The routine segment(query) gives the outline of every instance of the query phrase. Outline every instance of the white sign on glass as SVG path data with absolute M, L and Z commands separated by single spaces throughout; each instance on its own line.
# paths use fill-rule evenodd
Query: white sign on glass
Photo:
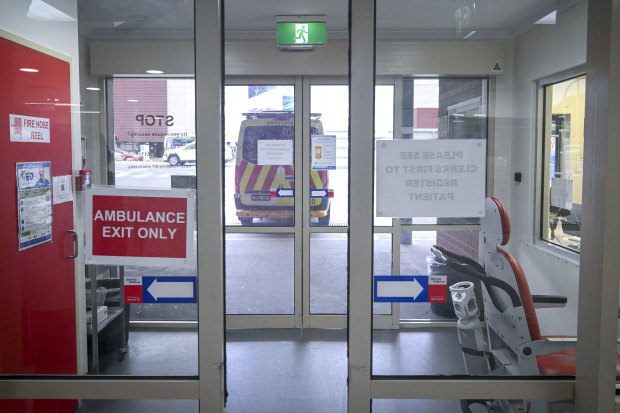
M 336 135 L 313 135 L 312 140 L 311 157 L 312 155 L 311 166 L 313 170 L 336 170 Z
M 436 140 L 391 140 L 378 142 L 376 150 L 377 163 L 376 184 L 377 198 L 376 205 L 378 217 L 479 217 L 484 215 L 484 209 L 486 177 L 486 141 L 482 139 L 438 139 Z
M 552 178 L 552 184 L 550 188 L 550 205 L 556 207 L 567 209 L 572 209 L 572 195 L 573 181 L 569 179 L 561 178 Z
M 271 140 L 262 139 L 257 141 L 257 165 L 293 165 L 293 141 L 289 139 Z

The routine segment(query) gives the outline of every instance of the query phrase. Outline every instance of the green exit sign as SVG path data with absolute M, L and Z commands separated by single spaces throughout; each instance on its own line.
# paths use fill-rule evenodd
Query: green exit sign
M 293 46 L 326 45 L 326 22 L 278 22 L 277 24 L 278 46 Z

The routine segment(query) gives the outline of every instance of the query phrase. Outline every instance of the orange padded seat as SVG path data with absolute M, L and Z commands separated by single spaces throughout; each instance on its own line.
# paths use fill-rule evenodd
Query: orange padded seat
M 498 247 L 497 250 L 506 260 L 510 265 L 517 284 L 526 319 L 531 340 L 533 341 L 548 338 L 576 338 L 573 336 L 541 336 L 539 325 L 532 296 L 523 270 L 517 260 L 509 253 Z M 569 349 L 536 357 L 539 370 L 542 375 L 575 375 L 576 365 L 576 348 Z M 502 241 L 501 245 L 505 245 L 508 241 L 510 237 L 510 223 L 508 215 L 500 201 L 495 198 L 491 197 L 491 199 L 497 205 L 500 216 L 502 228 Z M 616 365 L 616 375 L 620 375 L 620 356 L 617 356 Z

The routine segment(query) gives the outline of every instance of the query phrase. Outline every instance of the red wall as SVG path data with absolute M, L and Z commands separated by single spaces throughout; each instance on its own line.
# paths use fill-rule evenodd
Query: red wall
M 74 262 L 66 257 L 72 252 L 71 239 L 66 230 L 73 229 L 73 203 L 69 202 L 53 205 L 52 241 L 18 252 L 18 228 L 16 162 L 51 161 L 51 176 L 72 174 L 71 159 L 70 68 L 68 63 L 0 37 L 0 72 L 2 85 L 0 89 L 0 141 L 3 145 L 0 167 L 0 191 L 2 198 L 0 209 L 3 225 L 0 235 L 0 247 L 2 251 L 2 263 L 0 270 L 0 374 L 16 375 L 61 374 L 77 374 L 75 287 Z M 50 143 L 10 142 L 9 113 L 50 119 Z M 0 401 L 0 412 L 71 412 L 76 406 L 76 400 L 36 401 Z M 28 73 L 18 70 L 23 67 L 38 68 L 39 73 Z

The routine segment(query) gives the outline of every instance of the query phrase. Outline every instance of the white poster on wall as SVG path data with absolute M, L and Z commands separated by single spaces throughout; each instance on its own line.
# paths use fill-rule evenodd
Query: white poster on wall
M 24 162 L 16 164 L 17 192 L 18 239 L 19 251 L 42 244 L 46 242 L 52 242 L 52 190 L 50 180 L 51 162 L 46 162 Z
M 293 165 L 293 141 L 290 139 L 272 140 L 262 139 L 257 141 L 257 165 Z
M 72 175 L 63 175 L 61 176 L 55 176 L 52 178 L 53 196 L 53 204 L 57 204 L 61 203 L 70 202 L 73 200 L 72 189 Z
M 484 215 L 484 208 L 486 181 L 486 141 L 482 139 L 438 139 L 436 140 L 391 140 L 378 142 L 376 152 L 377 163 L 376 176 L 376 200 L 377 216 L 382 217 L 480 217 Z

